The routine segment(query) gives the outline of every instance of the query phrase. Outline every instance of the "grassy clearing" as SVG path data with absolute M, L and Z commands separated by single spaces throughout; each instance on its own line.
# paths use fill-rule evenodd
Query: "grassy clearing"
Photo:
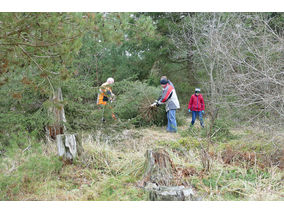
M 0 195 L 0 200 L 128 200 L 147 200 L 147 193 L 136 185 L 143 178 L 145 154 L 147 149 L 151 149 L 159 147 L 166 149 L 177 167 L 189 169 L 193 171 L 184 179 L 184 183 L 191 184 L 204 200 L 284 200 L 283 172 L 277 167 L 278 151 L 281 146 L 281 138 L 276 138 L 272 141 L 268 135 L 252 130 L 236 130 L 222 136 L 222 140 L 216 141 L 209 146 L 210 170 L 206 172 L 202 165 L 202 155 L 201 148 L 208 145 L 206 138 L 202 137 L 203 131 L 197 126 L 189 130 L 185 127 L 180 128 L 179 134 L 171 134 L 166 132 L 164 128 L 157 127 L 142 129 L 131 129 L 120 131 L 102 131 L 95 134 L 82 134 L 84 151 L 74 164 L 63 164 L 56 156 L 56 145 L 51 143 L 46 144 L 27 140 L 31 145 L 29 149 L 24 146 L 13 147 L 9 155 L 1 158 Z

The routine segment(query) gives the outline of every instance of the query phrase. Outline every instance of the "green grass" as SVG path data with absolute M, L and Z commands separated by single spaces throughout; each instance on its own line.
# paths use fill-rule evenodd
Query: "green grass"
M 249 169 L 247 170 L 242 168 L 231 166 L 227 167 L 227 168 L 217 164 L 212 169 L 209 174 L 202 177 L 194 176 L 190 178 L 191 184 L 201 193 L 207 193 L 206 201 L 207 200 L 261 200 L 260 195 L 267 198 L 262 200 L 283 200 L 280 195 L 282 190 L 282 196 L 283 194 L 283 186 L 279 188 L 279 184 L 281 183 L 281 175 L 274 176 L 272 171 L 266 171 Z M 272 194 L 278 194 L 278 197 L 273 197 Z M 253 198 L 255 194 L 260 197 Z
M 130 176 L 120 176 L 116 177 L 111 177 L 106 180 L 100 187 L 98 197 L 95 198 L 95 200 L 102 201 L 108 200 L 109 201 L 135 201 L 146 200 L 147 198 L 147 193 L 142 189 L 138 188 L 135 184 L 137 180 L 137 179 Z
M 39 154 L 31 156 L 23 161 L 15 171 L 8 173 L 10 174 L 1 173 L 0 178 L 0 200 L 12 200 L 16 197 L 18 193 L 22 192 L 33 193 L 37 190 L 35 186 L 36 183 L 44 181 L 47 179 L 53 180 L 54 176 L 52 175 L 57 175 L 60 171 L 62 167 L 62 163 L 57 157 L 53 156 L 49 157 L 45 156 L 40 156 Z
M 145 155 L 146 149 L 153 149 L 158 147 L 166 149 L 173 161 L 178 167 L 195 169 L 196 173 L 185 178 L 186 182 L 191 184 L 205 200 L 283 200 L 284 193 L 283 178 L 283 172 L 276 167 L 267 165 L 262 169 L 256 164 L 247 164 L 237 159 L 229 164 L 223 163 L 222 156 L 228 148 L 239 153 L 251 152 L 259 154 L 258 162 L 262 163 L 262 157 L 271 157 L 275 155 L 275 143 L 268 142 L 268 137 L 255 132 L 244 131 L 234 132 L 237 138 L 217 141 L 210 145 L 209 150 L 213 154 L 210 160 L 211 166 L 208 172 L 203 171 L 200 148 L 208 146 L 207 140 L 198 133 L 198 127 L 190 133 L 185 131 L 181 133 L 182 137 L 178 137 L 174 141 L 159 140 L 159 134 L 149 141 L 145 141 L 142 134 L 143 129 L 134 130 L 129 137 L 118 139 L 116 130 L 109 133 L 108 138 L 103 137 L 88 139 L 83 137 L 84 151 L 74 164 L 68 165 L 63 164 L 56 155 L 56 144 L 44 144 L 27 137 L 18 142 L 20 138 L 14 137 L 11 144 L 4 156 L 0 158 L 0 166 L 1 170 L 0 179 L 0 200 L 117 200 L 130 201 L 147 200 L 147 193 L 142 189 L 137 187 L 137 183 L 143 178 Z M 150 130 L 159 133 L 163 127 L 157 127 Z M 31 143 L 30 149 L 25 148 Z

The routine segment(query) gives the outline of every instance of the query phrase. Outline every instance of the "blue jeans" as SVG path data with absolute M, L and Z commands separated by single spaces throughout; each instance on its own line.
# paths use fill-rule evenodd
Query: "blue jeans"
M 169 110 L 167 113 L 168 124 L 167 127 L 167 131 L 172 132 L 176 132 L 177 130 L 176 115 L 175 117 L 176 111 L 177 110 Z
M 202 113 L 202 111 L 192 111 L 192 119 L 191 124 L 194 125 L 195 121 L 197 116 L 199 116 L 200 124 L 203 128 L 204 127 Z

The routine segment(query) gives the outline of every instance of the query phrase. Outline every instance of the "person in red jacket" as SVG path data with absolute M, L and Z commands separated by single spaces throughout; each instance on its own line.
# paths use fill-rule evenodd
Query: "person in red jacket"
M 200 94 L 200 88 L 196 88 L 195 90 L 195 94 L 192 95 L 189 102 L 188 107 L 188 111 L 191 112 L 192 112 L 192 117 L 191 126 L 193 126 L 195 122 L 197 116 L 199 116 L 200 124 L 202 127 L 203 129 L 204 127 L 203 119 L 202 115 L 204 114 L 205 107 L 204 100 L 202 96 L 202 94 Z

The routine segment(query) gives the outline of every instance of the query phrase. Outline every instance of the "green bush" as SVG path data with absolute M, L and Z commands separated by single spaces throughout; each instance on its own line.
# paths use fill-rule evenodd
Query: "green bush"
M 84 80 L 76 79 L 71 79 L 66 81 L 62 87 L 63 98 L 65 104 L 64 106 L 67 123 L 66 125 L 68 131 L 75 132 L 79 130 L 95 130 L 101 127 L 102 121 L 101 123 L 102 117 L 102 111 L 96 104 L 98 91 L 98 87 L 92 87 L 93 82 Z
M 45 127 L 48 121 L 47 114 L 45 110 L 42 108 L 31 114 L 29 113 L 24 113 L 22 114 L 18 112 L 6 112 L 0 114 L 0 120 L 1 120 L 0 124 L 1 128 L 0 133 L 0 156 L 6 151 L 8 147 L 17 145 L 21 146 L 26 137 L 24 136 L 30 135 L 31 137 L 42 138 L 45 134 Z M 19 138 L 19 140 L 16 139 Z
M 161 95 L 161 89 L 155 87 L 149 86 L 145 83 L 140 82 L 136 81 L 137 82 L 127 82 L 123 85 L 122 83 L 116 85 L 116 88 L 114 88 L 118 93 L 117 99 L 115 103 L 114 111 L 121 120 L 128 120 L 136 126 L 145 126 L 154 124 L 157 125 L 164 125 L 167 123 L 165 107 L 164 105 L 154 109 L 150 109 L 150 105 Z
M 11 133 L 6 132 L 6 133 L 0 136 L 0 157 L 5 156 L 13 157 L 19 150 L 22 150 L 31 145 L 30 140 L 31 139 L 35 139 L 36 137 L 30 134 L 28 131 L 20 129 L 18 132 L 9 132 Z

